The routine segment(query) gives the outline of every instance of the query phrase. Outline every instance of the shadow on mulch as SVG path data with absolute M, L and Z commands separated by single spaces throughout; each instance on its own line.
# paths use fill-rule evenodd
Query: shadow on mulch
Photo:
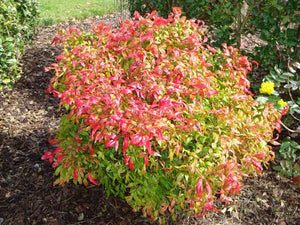
M 25 224 L 88 224 L 152 224 L 139 213 L 132 213 L 131 209 L 123 200 L 113 197 L 107 198 L 102 187 L 93 186 L 87 187 L 70 184 L 63 187 L 59 186 L 53 187 L 52 184 L 54 180 L 54 170 L 50 167 L 49 163 L 42 162 L 40 158 L 43 152 L 51 147 L 47 142 L 48 133 L 39 133 L 36 130 L 36 135 L 26 139 L 22 136 L 7 137 L 4 133 L 0 133 L 0 139 L 2 143 L 0 159 L 1 162 L 0 167 L 1 172 L 0 183 L 0 218 L 4 219 L 3 224 L 13 224 L 11 225 Z

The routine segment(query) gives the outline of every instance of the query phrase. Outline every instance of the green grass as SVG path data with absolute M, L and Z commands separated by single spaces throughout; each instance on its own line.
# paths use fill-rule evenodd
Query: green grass
M 41 25 L 52 25 L 63 21 L 67 21 L 73 19 L 81 19 L 99 15 L 102 15 L 115 12 L 115 6 L 114 4 L 115 0 L 39 0 L 40 6 L 40 17 Z

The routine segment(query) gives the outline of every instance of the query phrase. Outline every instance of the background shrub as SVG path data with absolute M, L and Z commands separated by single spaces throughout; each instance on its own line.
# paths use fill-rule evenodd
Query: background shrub
M 0 88 L 2 88 L 6 85 L 11 86 L 16 81 L 19 76 L 21 71 L 20 64 L 20 60 L 22 53 L 24 45 L 27 42 L 31 39 L 33 34 L 34 28 L 37 24 L 37 19 L 38 13 L 37 8 L 38 6 L 36 1 L 32 0 L 4 0 L 0 2 Z
M 291 63 L 296 61 L 299 57 L 299 46 L 300 30 L 299 26 L 300 16 L 299 12 L 300 8 L 300 4 L 298 0 L 281 1 L 265 0 L 267 1 L 243 0 L 219 0 L 215 1 L 201 0 L 169 0 L 165 1 L 157 0 L 149 0 L 145 1 L 137 0 L 128 0 L 130 12 L 133 16 L 134 11 L 141 12 L 142 15 L 153 10 L 157 10 L 160 16 L 167 17 L 173 6 L 180 6 L 183 10 L 183 14 L 188 18 L 192 18 L 204 20 L 210 26 L 209 28 L 213 35 L 213 40 L 217 46 L 223 43 L 232 44 L 239 47 L 241 44 L 241 40 L 243 35 L 251 34 L 258 35 L 260 39 L 267 43 L 263 46 L 259 43 L 251 57 L 260 63 L 262 69 L 270 71 L 277 63 L 282 68 L 286 68 Z
M 164 222 L 164 213 L 168 212 L 175 216 L 174 211 L 187 209 L 201 216 L 208 210 L 218 210 L 213 206 L 217 192 L 222 201 L 227 202 L 232 201 L 230 194 L 240 193 L 240 180 L 248 174 L 261 173 L 264 167 L 274 156 L 267 142 L 272 141 L 273 129 L 280 129 L 280 112 L 274 108 L 272 104 L 260 104 L 252 98 L 249 89 L 250 84 L 246 77 L 252 66 L 245 56 L 240 55 L 237 49 L 223 45 L 222 49 L 215 49 L 207 44 L 201 28 L 194 22 L 180 17 L 181 13 L 180 8 L 173 8 L 173 17 L 166 19 L 159 17 L 154 12 L 144 18 L 135 12 L 135 20 L 127 20 L 120 24 L 120 28 L 113 30 L 105 22 L 95 25 L 92 33 L 84 33 L 75 27 L 60 32 L 54 41 L 64 43 L 64 51 L 57 58 L 59 62 L 48 68 L 56 71 L 48 90 L 61 99 L 61 103 L 70 113 L 62 118 L 56 138 L 50 142 L 59 146 L 52 152 L 46 152 L 41 159 L 48 159 L 56 169 L 55 174 L 60 176 L 54 184 L 63 184 L 72 179 L 75 184 L 104 184 L 107 193 L 123 197 L 136 210 L 142 210 L 144 214 Z

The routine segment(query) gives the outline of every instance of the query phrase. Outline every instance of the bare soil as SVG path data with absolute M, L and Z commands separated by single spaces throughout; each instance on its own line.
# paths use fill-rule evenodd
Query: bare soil
M 54 172 L 49 163 L 42 161 L 41 157 L 46 150 L 52 150 L 46 139 L 54 136 L 60 119 L 64 112 L 58 108 L 58 100 L 45 92 L 52 74 L 44 72 L 44 68 L 55 61 L 55 56 L 60 53 L 60 47 L 49 45 L 54 37 L 59 26 L 65 27 L 71 24 L 76 24 L 88 29 L 89 25 L 87 21 L 74 21 L 68 24 L 62 24 L 50 27 L 38 27 L 37 35 L 32 44 L 27 46 L 23 59 L 23 74 L 21 79 L 12 90 L 8 88 L 0 92 L 0 225 L 20 225 L 24 224 L 37 225 L 47 224 L 52 225 L 79 224 L 100 225 L 155 224 L 138 212 L 134 213 L 124 200 L 116 197 L 107 197 L 103 188 L 98 186 L 77 186 L 70 184 L 63 187 L 52 185 L 55 179 Z M 279 176 L 277 172 L 267 169 L 261 177 L 250 177 L 246 179 L 240 195 L 235 196 L 235 202 L 228 205 L 218 213 L 208 213 L 205 217 L 200 219 L 185 212 L 179 213 L 177 221 L 168 220 L 167 224 L 203 224 L 207 225 L 228 224 L 270 224 L 285 225 L 300 224 L 300 190 L 288 180 Z M 119 15 L 109 15 L 105 17 L 94 18 L 93 21 L 102 20 L 116 25 Z

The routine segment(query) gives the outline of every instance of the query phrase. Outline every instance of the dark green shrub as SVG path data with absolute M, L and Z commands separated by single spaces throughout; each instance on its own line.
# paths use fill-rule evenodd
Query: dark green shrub
M 143 15 L 152 11 L 152 10 L 156 10 L 160 16 L 167 17 L 172 10 L 172 7 L 177 6 L 182 7 L 183 15 L 190 19 L 199 19 L 205 21 L 206 24 L 210 25 L 210 29 L 214 31 L 214 38 L 215 44 L 219 45 L 223 43 L 231 44 L 235 42 L 236 35 L 235 34 L 235 30 L 232 25 L 239 15 L 241 10 L 243 1 L 239 0 L 215 0 L 213 1 L 207 0 L 145 0 L 147 1 L 140 0 L 128 0 L 129 6 L 129 10 L 133 16 L 134 11 L 138 11 Z
M 53 42 L 61 42 L 64 46 L 62 54 L 57 57 L 58 61 L 50 67 L 55 73 L 48 90 L 61 99 L 60 105 L 69 110 L 69 114 L 62 117 L 57 136 L 51 143 L 59 145 L 53 152 L 46 151 L 41 159 L 49 159 L 59 176 L 55 184 L 63 184 L 72 180 L 76 184 L 103 184 L 108 194 L 121 196 L 136 210 L 142 210 L 144 214 L 163 222 L 164 214 L 187 209 L 201 216 L 208 210 L 216 210 L 214 203 L 217 193 L 223 202 L 232 201 L 230 195 L 240 192 L 241 179 L 249 174 L 261 173 L 263 169 L 274 156 L 268 143 L 272 138 L 274 129 L 280 130 L 281 113 L 270 104 L 260 104 L 252 98 L 251 93 L 248 89 L 250 85 L 246 77 L 252 66 L 245 56 L 240 55 L 237 49 L 223 45 L 222 49 L 214 49 L 206 43 L 206 37 L 199 32 L 202 28 L 192 21 L 181 17 L 180 8 L 174 8 L 174 14 L 167 19 L 158 16 L 153 12 L 145 18 L 136 13 L 136 19 L 124 21 L 118 29 L 112 30 L 105 22 L 95 26 L 92 33 L 85 33 L 74 27 L 60 32 Z
M 0 88 L 2 88 L 6 85 L 11 86 L 17 80 L 19 76 L 21 71 L 20 64 L 20 59 L 23 50 L 24 44 L 31 40 L 33 34 L 34 28 L 37 24 L 37 18 L 38 14 L 37 7 L 37 2 L 33 0 L 2 0 L 0 3 Z
M 300 2 L 297 0 L 281 1 L 265 0 L 267 1 L 245 0 L 215 0 L 213 1 L 205 0 L 148 0 L 144 1 L 140 0 L 129 0 L 129 8 L 132 15 L 135 10 L 141 12 L 142 15 L 153 10 L 157 10 L 160 15 L 166 17 L 170 13 L 173 6 L 180 6 L 183 10 L 183 14 L 188 18 L 192 18 L 204 20 L 210 26 L 209 29 L 214 35 L 213 39 L 218 46 L 223 43 L 232 44 L 238 47 L 241 46 L 242 36 L 250 33 L 254 34 L 267 43 L 266 45 L 257 47 L 255 52 L 252 56 L 264 69 L 271 70 L 277 63 L 282 67 L 286 67 L 288 63 L 296 61 L 299 57 L 299 40 L 300 30 L 299 26 L 300 16 L 299 12 L 300 8 Z
M 288 67 L 299 60 L 300 56 L 299 48 L 300 34 L 300 0 L 276 1 L 257 1 L 251 1 L 252 7 L 251 17 L 249 18 L 252 31 L 249 31 L 255 34 L 259 33 L 260 39 L 266 42 L 266 45 L 256 47 L 254 57 L 264 69 L 271 71 L 275 65 L 279 65 L 279 68 L 287 70 Z
M 150 13 L 155 10 L 158 11 L 159 15 L 166 18 L 169 14 L 170 13 L 172 8 L 171 7 L 170 8 L 168 2 L 170 1 L 162 0 L 128 0 L 128 5 L 131 16 L 133 16 L 135 11 L 139 12 L 140 14 L 144 16 L 146 13 Z

